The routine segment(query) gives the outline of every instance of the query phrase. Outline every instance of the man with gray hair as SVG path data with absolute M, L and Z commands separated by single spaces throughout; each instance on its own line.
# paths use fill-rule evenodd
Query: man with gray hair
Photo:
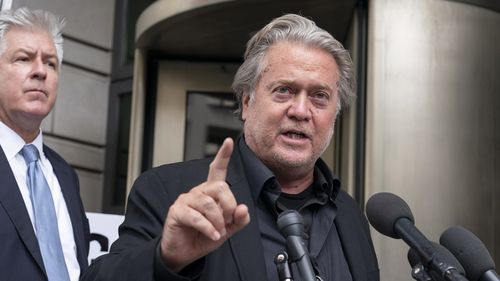
M 79 185 L 76 173 L 58 154 L 43 144 L 41 122 L 47 116 L 54 106 L 57 94 L 59 75 L 63 53 L 61 30 L 64 24 L 63 19 L 45 11 L 22 8 L 14 11 L 8 10 L 0 12 L 0 80 L 3 84 L 0 88 L 0 243 L 0 270 L 2 280 L 15 281 L 25 280 L 36 281 L 75 281 L 79 279 L 80 273 L 88 267 L 87 258 L 89 243 L 89 226 L 79 194 Z
M 377 262 L 366 219 L 352 198 L 340 189 L 340 183 L 320 157 L 330 143 L 337 114 L 354 96 L 354 82 L 351 58 L 342 45 L 329 34 L 304 17 L 290 14 L 277 18 L 255 34 L 248 43 L 243 63 L 236 74 L 233 85 L 239 104 L 239 114 L 243 124 L 243 135 L 234 142 L 226 138 L 214 159 L 198 160 L 161 166 L 146 172 L 137 179 L 130 194 L 124 223 L 120 227 L 120 237 L 112 246 L 109 254 L 96 259 L 83 279 L 88 281 L 95 280 L 265 280 L 272 281 L 285 280 L 278 272 L 273 258 L 286 247 L 285 238 L 280 234 L 276 221 L 280 214 L 290 215 L 290 210 L 297 210 L 304 220 L 303 243 L 310 255 L 309 277 L 320 276 L 323 280 L 356 281 L 379 281 L 379 275 Z M 302 261 L 291 260 L 295 280 L 312 280 L 300 278 Z

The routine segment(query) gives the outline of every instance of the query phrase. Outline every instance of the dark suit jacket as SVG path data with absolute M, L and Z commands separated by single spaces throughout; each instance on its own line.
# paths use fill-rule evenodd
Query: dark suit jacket
M 84 276 L 84 281 L 141 280 L 147 281 L 154 280 L 186 280 L 167 271 L 159 260 L 158 244 L 168 209 L 180 194 L 188 191 L 193 187 L 206 180 L 210 160 L 206 159 L 161 166 L 146 172 L 138 178 L 129 197 L 125 219 L 119 230 L 120 237 L 112 246 L 109 254 L 102 256 L 93 262 Z M 201 272 L 200 276 L 192 276 L 194 280 L 227 281 L 251 281 L 266 280 L 266 276 L 260 232 L 255 207 L 243 169 L 238 149 L 235 149 L 228 167 L 227 180 L 238 203 L 243 203 L 248 206 L 251 218 L 250 224 L 234 235 L 219 248 L 184 270 L 184 273 Z M 367 222 L 357 205 L 346 193 L 340 192 L 335 202 L 338 208 L 336 223 L 344 250 L 354 281 L 379 281 L 379 275 L 377 262 L 371 240 Z
M 47 280 L 46 274 L 37 240 L 27 211 L 16 181 L 2 148 L 0 146 L 0 243 L 1 247 L 0 254 L 0 269 L 1 279 L 7 281 L 38 281 Z M 85 215 L 79 192 L 79 182 L 75 172 L 61 157 L 48 147 L 44 146 L 44 153 L 50 161 L 56 176 L 60 184 L 72 223 L 77 250 L 77 256 L 82 272 L 88 267 L 87 258 L 90 238 L 88 221 Z

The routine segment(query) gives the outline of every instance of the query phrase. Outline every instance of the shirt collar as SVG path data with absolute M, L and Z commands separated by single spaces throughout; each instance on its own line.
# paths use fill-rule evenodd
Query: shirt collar
M 11 161 L 21 150 L 26 143 L 18 134 L 0 120 L 0 145 L 7 159 L 7 161 Z M 32 143 L 36 146 L 41 156 L 43 155 L 43 139 L 41 129 L 40 132 Z
M 315 164 L 315 172 L 314 170 L 315 184 L 316 188 L 321 189 L 317 191 L 324 192 L 329 198 L 333 203 L 340 189 L 341 184 L 340 181 L 336 175 L 332 173 L 330 169 L 324 161 L 320 157 Z
M 247 145 L 245 141 L 244 136 L 239 138 L 238 144 L 239 150 L 243 164 L 244 170 L 252 195 L 254 202 L 257 203 L 262 189 L 266 181 L 270 179 L 275 177 L 273 173 L 260 161 L 255 154 Z

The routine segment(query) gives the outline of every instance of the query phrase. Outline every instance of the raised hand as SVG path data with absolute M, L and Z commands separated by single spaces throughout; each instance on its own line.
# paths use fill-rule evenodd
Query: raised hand
M 247 206 L 242 204 L 238 205 L 226 181 L 227 168 L 234 146 L 232 139 L 227 137 L 210 165 L 207 180 L 203 183 L 193 188 L 187 193 L 181 194 L 170 208 L 164 225 L 161 243 L 161 255 L 164 262 L 172 271 L 177 272 L 186 266 L 217 248 L 226 240 L 249 223 L 250 219 Z

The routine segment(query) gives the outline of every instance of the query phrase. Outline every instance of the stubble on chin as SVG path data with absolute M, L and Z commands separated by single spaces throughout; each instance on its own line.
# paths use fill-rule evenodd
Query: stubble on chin
M 297 174 L 310 172 L 313 168 L 316 162 L 326 150 L 331 141 L 334 132 L 333 128 L 332 128 L 324 142 L 320 145 L 322 146 L 320 150 L 316 151 L 312 148 L 311 152 L 297 152 L 296 151 L 297 155 L 288 155 L 284 152 L 280 153 L 281 152 L 275 150 L 271 150 L 270 157 L 268 157 L 268 162 L 264 161 L 266 165 L 272 170 L 280 171 L 286 173 L 297 173 Z M 302 153 L 305 154 L 310 154 L 306 156 L 298 155 Z M 293 150 L 293 148 L 284 148 L 288 150 Z M 311 143 L 311 147 L 315 145 Z
M 274 174 L 279 175 L 287 175 L 287 177 L 293 176 L 294 177 L 299 177 L 308 173 L 312 170 L 317 159 L 314 159 L 313 154 L 306 157 L 299 157 L 302 155 L 287 155 L 283 152 L 273 150 L 264 158 L 260 158 L 263 162 Z

